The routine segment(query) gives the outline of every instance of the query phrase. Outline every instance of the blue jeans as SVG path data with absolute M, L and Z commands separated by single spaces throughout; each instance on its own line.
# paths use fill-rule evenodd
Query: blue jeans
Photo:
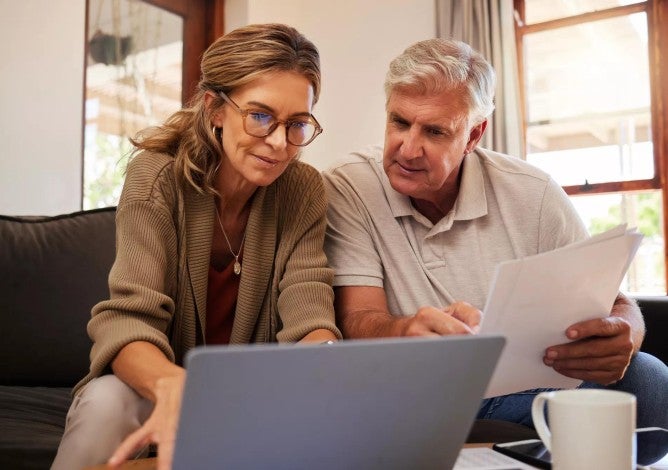
M 624 391 L 635 395 L 637 404 L 637 428 L 655 426 L 668 428 L 668 367 L 660 360 L 648 354 L 640 352 L 632 358 L 623 378 L 619 381 L 609 386 L 603 386 L 595 383 L 583 382 L 578 388 L 595 388 Z M 531 414 L 531 405 L 534 398 L 538 393 L 552 389 L 534 389 L 513 394 L 484 399 L 478 413 L 477 419 L 495 419 L 522 424 L 534 428 Z

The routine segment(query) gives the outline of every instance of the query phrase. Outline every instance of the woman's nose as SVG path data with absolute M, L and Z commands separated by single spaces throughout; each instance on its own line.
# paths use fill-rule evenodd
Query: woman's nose
M 287 129 L 286 125 L 281 123 L 268 135 L 265 137 L 265 141 L 277 150 L 281 150 L 286 148 L 287 144 Z

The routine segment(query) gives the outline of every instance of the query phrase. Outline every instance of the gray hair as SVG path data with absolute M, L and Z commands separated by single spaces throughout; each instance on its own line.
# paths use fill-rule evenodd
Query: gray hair
M 386 105 L 393 91 L 402 88 L 424 94 L 437 94 L 463 85 L 468 92 L 467 101 L 469 105 L 469 123 L 474 122 L 478 123 L 490 116 L 494 109 L 494 98 L 496 82 L 496 75 L 492 66 L 481 54 L 463 42 L 450 39 L 435 38 L 421 41 L 410 46 L 390 63 L 384 86 L 386 95 Z

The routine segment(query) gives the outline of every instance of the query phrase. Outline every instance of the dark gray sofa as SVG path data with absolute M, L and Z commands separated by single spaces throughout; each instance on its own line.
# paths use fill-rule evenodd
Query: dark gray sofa
M 90 342 L 85 330 L 91 308 L 98 301 L 108 296 L 107 277 L 114 257 L 115 235 L 115 208 L 76 212 L 56 217 L 14 217 L 0 216 L 0 270 L 3 280 L 0 284 L 0 331 L 4 334 L 0 346 L 0 469 L 47 469 L 54 457 L 64 426 L 65 417 L 70 401 L 70 389 L 87 371 Z M 649 329 L 643 349 L 668 362 L 668 297 L 641 297 L 640 302 Z M 536 436 L 533 430 L 510 423 L 480 420 L 475 423 L 469 438 L 470 442 L 508 441 Z
M 90 341 L 85 330 L 92 306 L 108 295 L 107 278 L 115 253 L 115 208 L 109 208 L 46 218 L 34 217 L 0 217 L 0 270 L 3 280 L 0 284 L 0 331 L 4 332 L 0 346 L 0 469 L 46 469 L 50 467 L 63 431 L 66 412 L 69 407 L 71 387 L 84 376 L 88 369 Z

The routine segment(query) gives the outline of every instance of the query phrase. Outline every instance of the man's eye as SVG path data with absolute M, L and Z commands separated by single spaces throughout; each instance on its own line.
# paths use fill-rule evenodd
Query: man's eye
M 430 135 L 437 137 L 440 137 L 446 134 L 442 131 L 442 130 L 434 128 L 430 128 L 432 129 L 427 129 L 427 133 Z
M 398 127 L 403 128 L 407 127 L 409 126 L 408 122 L 400 118 L 394 117 L 392 118 L 391 119 L 391 123 Z

